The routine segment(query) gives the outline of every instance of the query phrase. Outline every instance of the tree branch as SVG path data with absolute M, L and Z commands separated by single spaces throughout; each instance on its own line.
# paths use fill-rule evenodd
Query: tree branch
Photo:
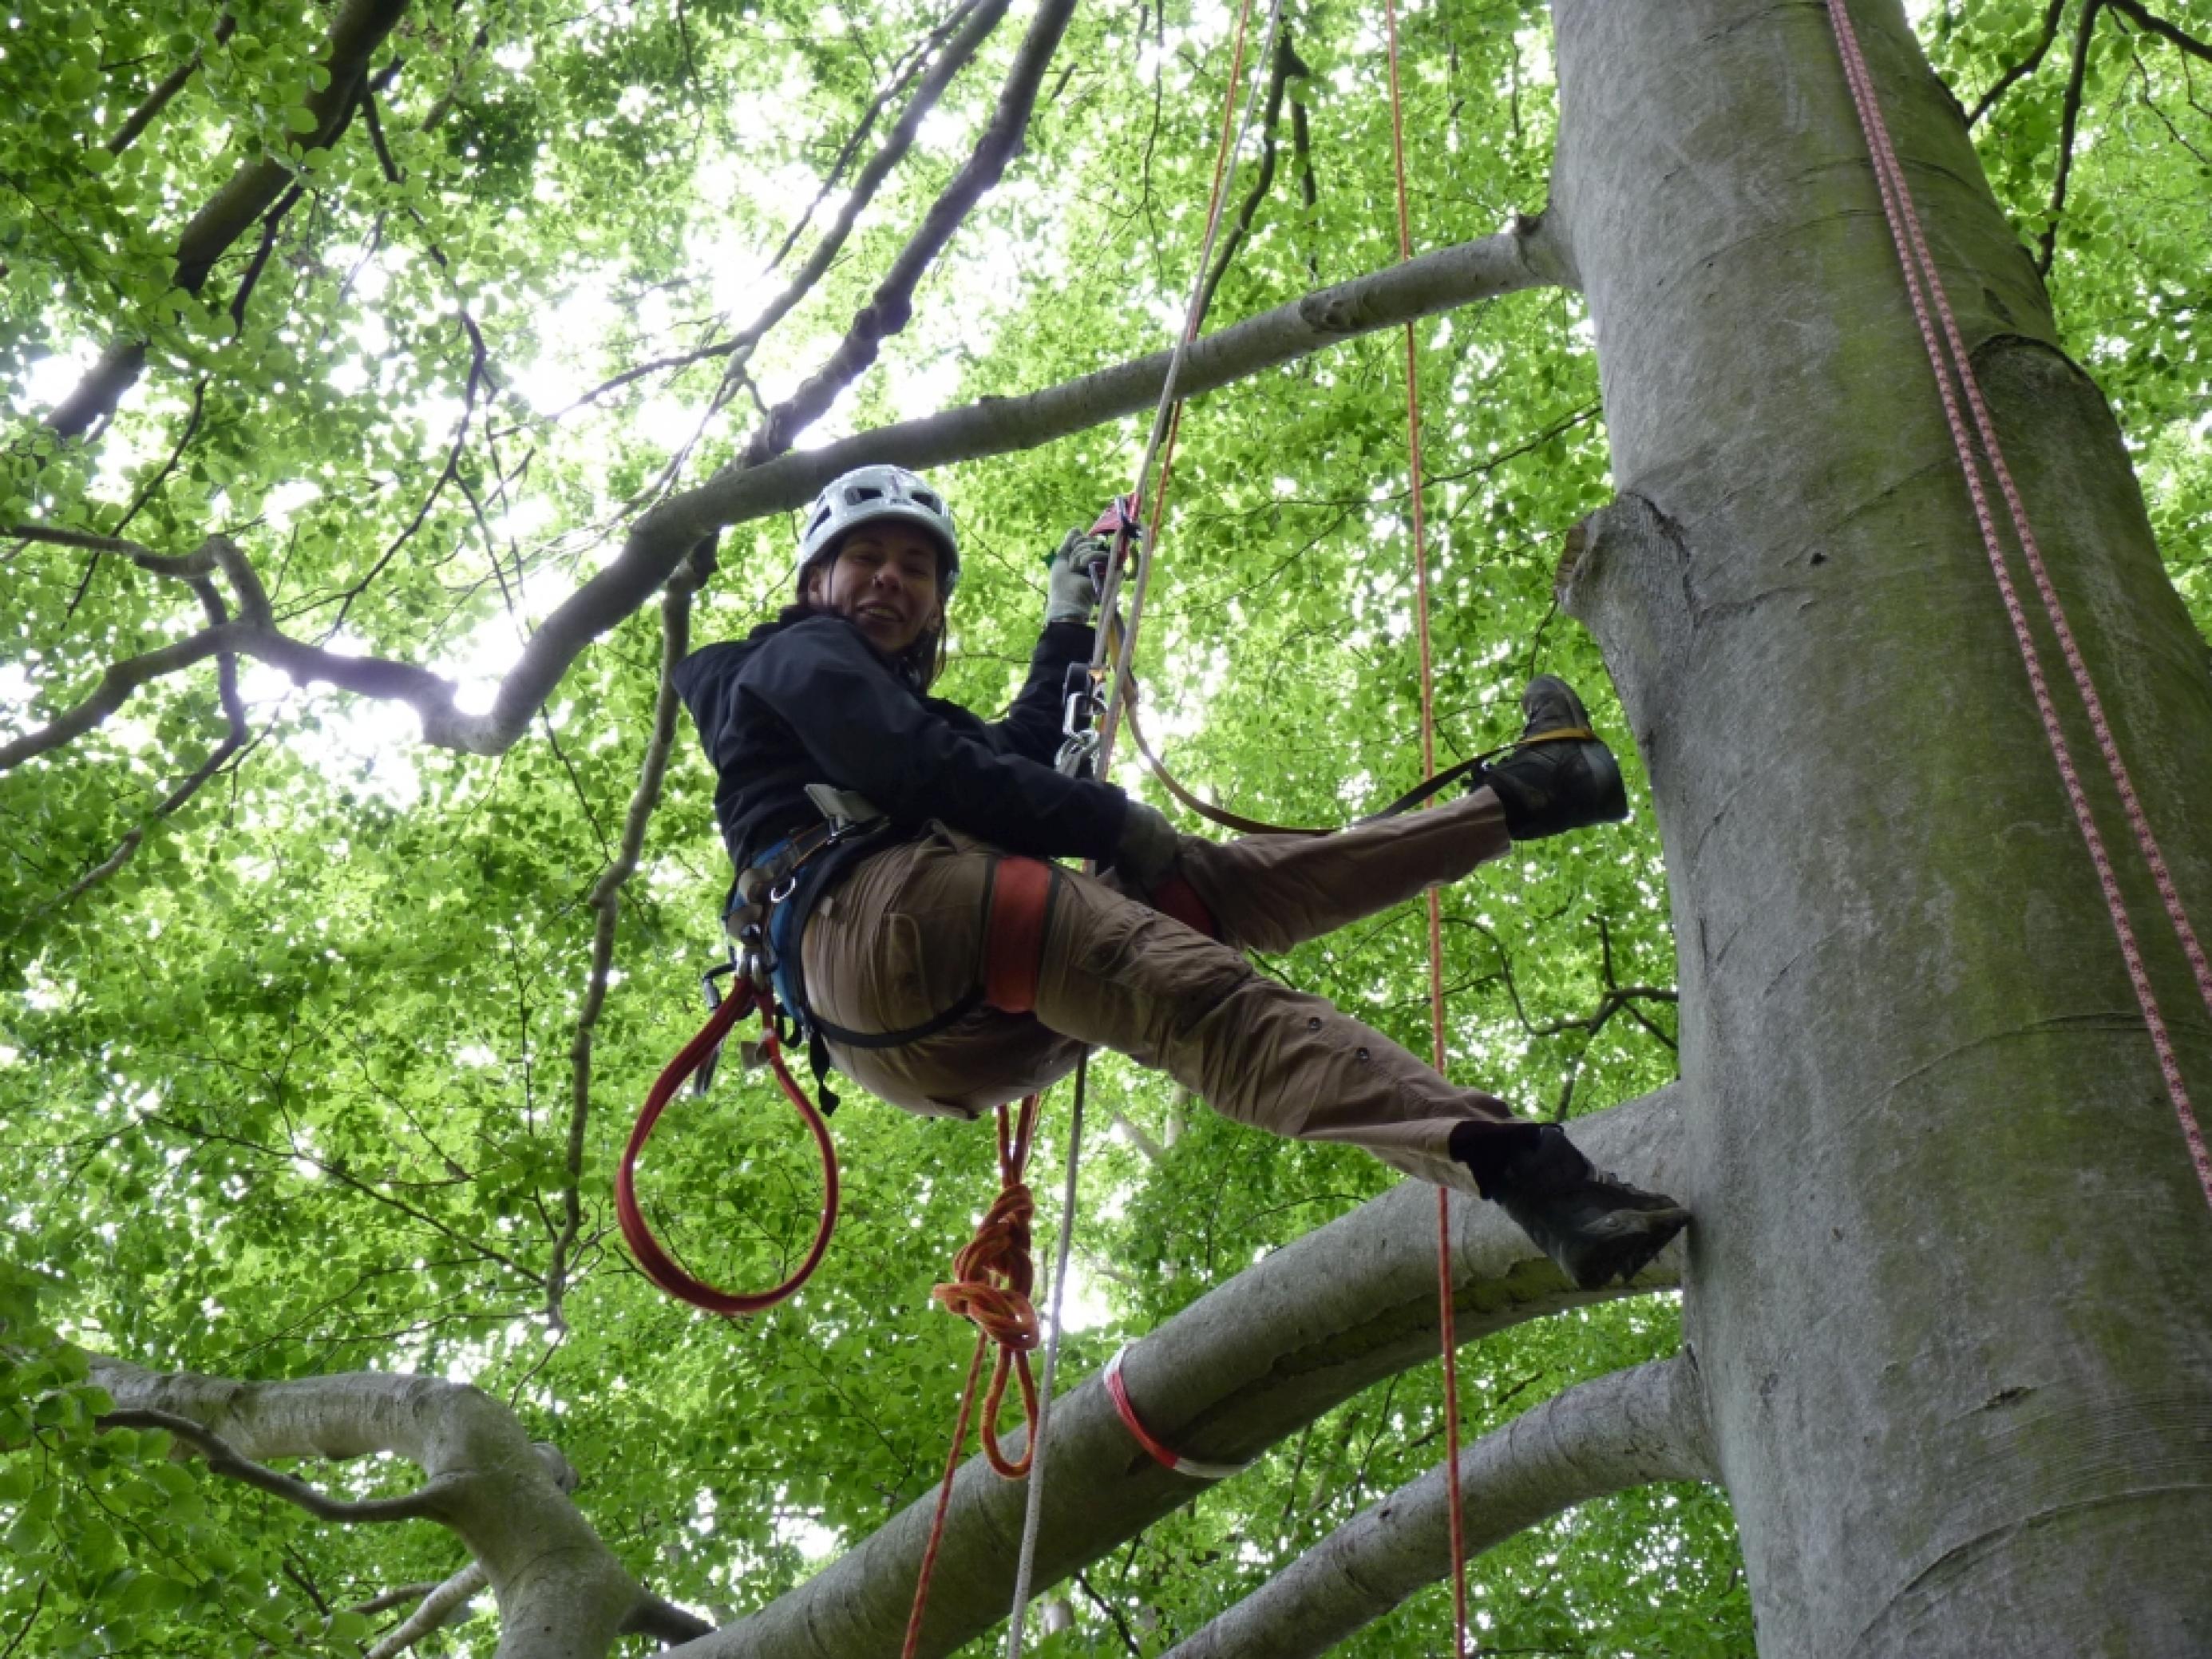
M 911 84 L 935 48 L 970 15 L 979 0 L 963 0 L 943 21 L 926 36 L 903 64 L 896 65 L 891 80 L 864 109 L 826 175 L 817 194 L 794 222 L 767 265 L 773 271 L 788 256 L 818 208 L 834 189 L 886 106 Z M 855 195 L 865 186 L 872 196 L 874 188 L 863 179 L 855 182 Z
M 2047 278 L 2053 264 L 2058 224 L 2063 214 L 2085 82 L 2087 58 L 2097 16 L 2104 0 L 2085 0 L 2076 32 L 2068 82 L 2064 90 L 2059 150 L 2046 222 L 2039 240 L 2038 272 Z
M 879 149 L 859 174 L 840 212 L 799 270 L 740 332 L 727 341 L 635 367 L 588 391 L 550 417 L 555 420 L 647 374 L 718 357 L 730 359 L 732 370 L 745 362 L 754 347 L 810 292 L 841 251 L 856 221 L 908 150 L 922 121 L 935 106 L 947 87 L 1002 21 L 1011 0 L 987 0 L 971 15 L 916 89 Z M 779 264 L 813 210 L 811 205 L 770 264 Z M 717 399 L 729 389 L 727 373 Z M 969 11 L 965 6 L 944 27 Z
M 294 182 L 294 171 L 281 161 L 266 157 L 244 164 L 185 228 L 179 237 L 173 283 L 191 294 L 198 294 L 219 258 L 247 228 L 259 220 Z M 330 78 L 323 89 L 304 100 L 317 125 L 296 141 L 301 150 L 331 147 L 350 119 L 369 57 L 405 13 L 407 0 L 344 0 L 331 27 L 321 64 Z M 125 339 L 112 343 L 82 381 L 45 420 L 48 428 L 64 438 L 80 436 L 109 416 L 143 370 L 148 352 L 145 341 Z
M 714 1627 L 709 1622 L 657 1595 L 645 1594 L 623 1625 L 623 1633 L 647 1635 L 670 1644 L 686 1642 L 711 1633 Z
M 976 202 L 991 189 L 1020 149 L 1038 87 L 1074 9 L 1074 0 L 1042 0 L 1004 82 L 994 115 L 969 158 L 926 212 L 923 223 L 904 246 L 830 357 L 786 400 L 769 411 L 747 447 L 744 464 L 753 466 L 783 452 L 876 357 L 882 340 L 902 331 L 909 318 L 913 289 Z M 987 21 L 994 23 L 1004 0 L 987 0 L 961 38 Z
M 144 100 L 104 146 L 111 155 L 118 155 L 134 142 L 200 69 L 204 53 L 197 49 L 151 91 Z M 236 18 L 226 9 L 218 20 L 214 34 L 214 44 L 219 47 L 228 41 L 236 28 Z
M 1287 82 L 1292 75 L 1305 78 L 1310 72 L 1291 46 L 1288 28 L 1279 33 L 1263 108 L 1261 156 L 1254 182 L 1218 251 L 1215 264 L 1208 275 L 1199 302 L 1198 314 L 1201 320 L 1209 313 L 1215 292 L 1250 230 L 1258 208 L 1272 185 L 1277 165 L 1277 128 Z
M 498 1600 L 502 1617 L 501 1659 L 602 1659 L 644 1594 L 569 1499 L 575 1474 L 552 1448 L 532 1443 L 507 1408 L 477 1389 L 431 1378 L 366 1371 L 276 1382 L 244 1382 L 182 1372 L 160 1374 L 96 1354 L 90 1357 L 92 1380 L 117 1403 L 105 1424 L 162 1426 L 208 1455 L 211 1465 L 335 1521 L 385 1521 L 418 1514 L 440 1520 L 465 1543 Z M 387 1452 L 417 1465 L 425 1477 L 423 1490 L 407 1498 L 344 1504 L 261 1465 L 291 1456 L 347 1460 Z
M 1122 1375 L 1152 1432 L 1193 1457 L 1224 1462 L 1250 1458 L 1374 1382 L 1435 1358 L 1437 1314 L 1434 1188 L 1410 1180 L 1219 1285 L 1128 1351 Z M 769 1607 L 676 1650 L 682 1659 L 886 1659 L 899 1653 L 908 1603 L 934 1509 L 931 1493 Z M 1043 1449 L 1045 1509 L 1035 1585 L 1039 1593 L 1197 1496 L 1204 1486 L 1160 1468 L 1137 1450 L 1095 1376 L 1054 1402 L 1052 1437 Z M 1009 1541 L 1021 1534 L 1025 1490 L 999 1479 L 978 1456 L 957 1476 L 924 1636 L 924 1653 L 946 1655 L 1003 1618 L 1015 1567 Z M 1455 1193 L 1451 1223 L 1457 1332 L 1463 1343 L 1524 1321 L 1633 1291 L 1578 1292 L 1494 1206 Z M 1674 1087 L 1579 1121 L 1576 1139 L 1595 1160 L 1640 1184 L 1680 1191 Z M 1662 1255 L 1649 1289 L 1680 1272 L 1680 1248 Z M 1301 1310 L 1293 1329 L 1279 1315 L 1285 1305 Z
M 682 703 L 674 684 L 675 669 L 688 653 L 692 597 L 712 568 L 707 560 L 696 556 L 668 585 L 662 603 L 662 650 L 653 720 L 617 851 L 600 874 L 586 902 L 597 916 L 585 998 L 571 1047 L 572 1088 L 562 1197 L 562 1221 L 554 1243 L 546 1277 L 547 1321 L 557 1331 L 567 1329 L 563 1305 L 571 1258 L 583 1224 L 581 1194 L 594 1036 L 610 988 L 623 889 L 637 868 L 647 826 L 659 803 Z
M 454 1620 L 458 1613 L 487 1584 L 487 1576 L 481 1564 L 471 1561 L 442 1583 L 427 1589 L 417 1606 L 407 1619 L 368 1649 L 362 1659 L 394 1659 Z
M 514 741 L 586 644 L 640 607 L 698 541 L 718 529 L 800 506 L 837 473 L 870 461 L 887 461 L 919 469 L 1028 448 L 1153 406 L 1171 354 L 1164 350 L 1020 398 L 991 398 L 756 465 L 733 464 L 699 487 L 672 497 L 633 525 L 621 554 L 546 617 L 483 717 L 440 710 L 436 741 L 477 753 L 500 753 Z M 1362 334 L 1499 295 L 1565 281 L 1565 269 L 1537 219 L 1523 219 L 1511 232 L 1442 250 L 1305 297 L 1206 337 L 1193 346 L 1179 386 L 1192 398 Z
M 410 664 L 333 652 L 243 618 L 110 667 L 92 698 L 48 727 L 0 747 L 0 772 L 72 740 L 111 715 L 138 686 L 227 649 L 272 664 L 303 683 L 327 683 L 359 696 L 409 703 L 422 719 L 425 742 L 466 752 L 495 756 L 513 746 L 584 648 L 642 605 L 699 543 L 719 529 L 803 505 L 832 477 L 865 462 L 888 461 L 919 469 L 1029 448 L 1153 406 L 1170 356 L 1164 350 L 1018 398 L 987 399 L 753 465 L 736 463 L 644 515 L 631 528 L 621 554 L 556 608 L 534 633 L 484 715 L 460 710 L 453 681 Z M 1179 384 L 1193 398 L 1346 340 L 1417 318 L 1536 286 L 1565 284 L 1568 275 L 1540 219 L 1524 218 L 1507 233 L 1437 251 L 1318 292 L 1222 330 L 1194 344 Z
M 2038 68 L 2055 39 L 2068 0 L 2051 0 L 2036 40 L 2028 54 L 2002 74 L 1983 95 L 1966 119 L 1970 130 L 2011 88 Z
M 2150 12 L 2136 0 L 2102 0 L 2106 3 L 2148 33 L 2158 35 L 2191 55 L 2212 63 L 2212 45 L 2192 36 L 2170 21 Z
M 422 1582 L 395 1586 L 346 1609 L 364 1617 L 372 1617 L 413 1601 L 416 1601 L 439 1587 L 435 1583 Z
M 1589 1381 L 1557 1395 L 1462 1449 L 1459 1463 L 1466 1544 L 1470 1557 L 1577 1503 L 1656 1480 L 1716 1480 L 1698 1373 L 1687 1352 Z M 1169 1651 L 1170 1659 L 1220 1659 L 1252 1653 L 1287 1659 L 1323 1654 L 1450 1571 L 1446 1470 L 1441 1466 L 1398 1490 L 1316 1545 L 1257 1590 Z
M 287 1500 L 319 1519 L 346 1523 L 385 1522 L 422 1518 L 442 1519 L 445 1504 L 459 1477 L 440 1476 L 412 1493 L 390 1498 L 343 1500 L 331 1498 L 296 1479 L 243 1457 L 222 1438 L 190 1419 L 166 1411 L 153 1409 L 119 1409 L 99 1419 L 98 1427 L 164 1430 L 198 1450 L 214 1472 Z
M 233 320 L 234 335 L 243 331 L 246 307 L 274 251 L 284 219 L 306 193 L 304 185 L 295 182 L 280 196 L 261 221 L 261 235 L 228 308 Z

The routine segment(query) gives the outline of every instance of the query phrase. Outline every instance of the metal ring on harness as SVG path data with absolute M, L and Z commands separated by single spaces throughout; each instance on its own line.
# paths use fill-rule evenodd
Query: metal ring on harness
M 658 1076 L 618 1164 L 616 1184 L 617 1212 L 621 1232 L 645 1276 L 665 1292 L 693 1306 L 726 1316 L 748 1316 L 768 1310 L 793 1295 L 818 1267 L 836 1229 L 840 1200 L 839 1168 L 826 1122 L 796 1083 L 786 1065 L 762 989 L 750 981 L 743 982 Z M 680 1092 L 686 1079 L 718 1048 L 740 1016 L 757 1009 L 763 1015 L 762 1048 L 785 1095 L 815 1139 L 825 1182 L 820 1218 L 811 1246 L 794 1273 L 769 1291 L 748 1293 L 727 1291 L 689 1274 L 665 1249 L 647 1223 L 635 1195 L 634 1164 L 666 1105 Z

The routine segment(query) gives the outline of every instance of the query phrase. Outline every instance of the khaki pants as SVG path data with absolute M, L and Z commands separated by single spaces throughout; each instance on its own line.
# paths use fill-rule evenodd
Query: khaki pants
M 1398 1170 L 1473 1192 L 1468 1170 L 1449 1158 L 1446 1141 L 1455 1125 L 1511 1118 L 1501 1100 L 1451 1085 L 1413 1054 L 1317 997 L 1294 991 L 1255 971 L 1242 949 L 1279 951 L 1459 878 L 1510 845 L 1496 796 L 1484 788 L 1445 806 L 1322 836 L 1266 836 L 1220 843 L 1185 836 L 1177 867 L 1212 909 L 1224 937 L 1212 940 L 1122 892 L 1113 880 L 1061 870 L 1051 902 L 1033 1016 L 981 1008 L 933 1036 L 892 1048 L 830 1048 L 838 1068 L 870 1092 L 912 1112 L 971 1117 L 1065 1077 L 1088 1047 L 1108 1047 L 1165 1072 L 1226 1116 L 1285 1136 L 1361 1146 Z M 809 1002 L 827 1022 L 856 1031 L 892 1031 L 923 1024 L 979 982 L 987 877 L 998 852 L 977 839 L 936 824 L 920 838 L 868 858 L 817 904 L 804 933 L 802 963 Z

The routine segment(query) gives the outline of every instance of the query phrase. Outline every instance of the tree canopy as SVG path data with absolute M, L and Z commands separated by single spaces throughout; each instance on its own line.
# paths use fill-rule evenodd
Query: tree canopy
M 788 592 L 793 513 L 716 519 L 699 487 L 781 454 L 1102 371 L 1169 344 L 1198 249 L 1235 15 L 1220 5 L 1077 8 L 1059 40 L 1000 0 L 409 7 L 404 1 L 55 3 L 9 11 L 0 70 L 15 118 L 0 134 L 0 379 L 11 418 L 0 496 L 9 627 L 0 665 L 0 1182 L 11 1196 L 0 1282 L 0 1656 L 359 1651 L 467 1559 L 434 1525 L 344 1526 L 168 1454 L 161 1429 L 109 1429 L 82 1352 L 241 1380 L 410 1370 L 478 1384 L 578 1474 L 575 1503 L 641 1583 L 719 1624 L 768 1603 L 934 1484 L 971 1336 L 928 1298 L 995 1182 L 989 1133 L 853 1098 L 836 1118 L 848 1198 L 833 1255 L 799 1299 L 738 1327 L 689 1314 L 644 1283 L 612 1232 L 612 1163 L 647 1083 L 696 1026 L 726 876 L 706 763 L 662 689 L 665 659 L 769 616 Z M 1186 410 L 1140 663 L 1148 728 L 1188 782 L 1247 811 L 1292 823 L 1340 821 L 1415 781 L 1419 700 L 1400 345 L 1376 332 L 1213 391 Z M 2212 9 L 2203 0 L 1953 0 L 1914 9 L 2075 346 L 2118 410 L 2173 579 L 2205 626 L 2212 488 L 2203 232 L 2212 188 Z M 1563 673 L 1620 729 L 1595 646 L 1552 602 L 1561 534 L 1608 495 L 1597 367 L 1577 296 L 1555 286 L 1419 323 L 1442 759 L 1501 741 L 1531 672 Z M 1623 831 L 1490 869 L 1445 896 L 1452 1071 L 1539 1114 L 1578 1116 L 1674 1076 L 1674 949 L 1649 813 Z M 1273 1140 L 1112 1060 L 1094 1067 L 1065 1377 L 1082 1376 L 1220 1281 L 1395 1182 L 1362 1153 Z M 1158 1654 L 1442 1454 L 1434 1367 L 1375 1387 L 1077 1578 L 1046 1654 Z M 1209 332 L 1392 264 L 1396 250 L 1378 6 L 1289 3 L 1230 199 Z M 1538 1526 L 1475 1564 L 1473 1602 L 1488 1651 L 1692 1656 L 1748 1652 L 1750 1613 L 1723 1498 L 1688 1485 L 1645 1487 Z M 1470 243 L 1543 209 L 1555 112 L 1545 8 L 1531 0 L 1427 0 L 1401 18 L 1417 245 Z M 1144 413 L 939 469 L 967 555 L 942 691 L 988 714 L 1019 684 L 1059 537 L 1127 484 Z M 695 1268 L 726 1284 L 774 1279 L 811 1234 L 818 1176 L 768 1083 L 730 1064 L 709 1097 L 676 1108 L 643 1171 L 648 1211 Z M 1676 1310 L 1660 1296 L 1571 1313 L 1488 1339 L 1462 1360 L 1470 1438 L 1581 1380 L 1676 1349 Z M 582 621 L 573 659 L 501 742 L 453 747 L 417 713 L 430 674 L 474 717 L 584 584 L 629 556 L 656 512 L 676 580 Z M 1263 964 L 1419 1048 L 1427 1021 L 1423 918 L 1413 908 Z M 1342 1648 L 1373 1658 L 1439 1651 L 1451 1608 L 1430 1591 Z M 416 1473 L 387 1457 L 312 1474 L 343 1497 L 411 1490 Z M 489 1654 L 497 1620 L 483 1602 L 416 1651 Z M 1064 1152 L 1065 1101 L 1048 1101 L 1040 1169 Z

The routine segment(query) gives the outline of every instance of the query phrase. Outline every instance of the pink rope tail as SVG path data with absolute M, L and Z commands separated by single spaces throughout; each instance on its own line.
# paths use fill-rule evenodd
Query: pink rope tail
M 1874 88 L 1873 79 L 1844 0 L 1828 0 L 1827 9 L 1922 338 L 1929 358 L 1988 557 L 2028 677 L 2039 717 L 2100 884 L 2124 962 L 2203 1191 L 2212 1205 L 2212 1162 L 2105 842 L 2094 821 L 2002 541 L 1975 443 L 1977 438 L 2005 505 L 2028 570 L 2136 839 L 2208 1009 L 2212 1011 L 2212 966 L 2197 937 L 2116 741 L 2036 540 L 1924 234 Z

